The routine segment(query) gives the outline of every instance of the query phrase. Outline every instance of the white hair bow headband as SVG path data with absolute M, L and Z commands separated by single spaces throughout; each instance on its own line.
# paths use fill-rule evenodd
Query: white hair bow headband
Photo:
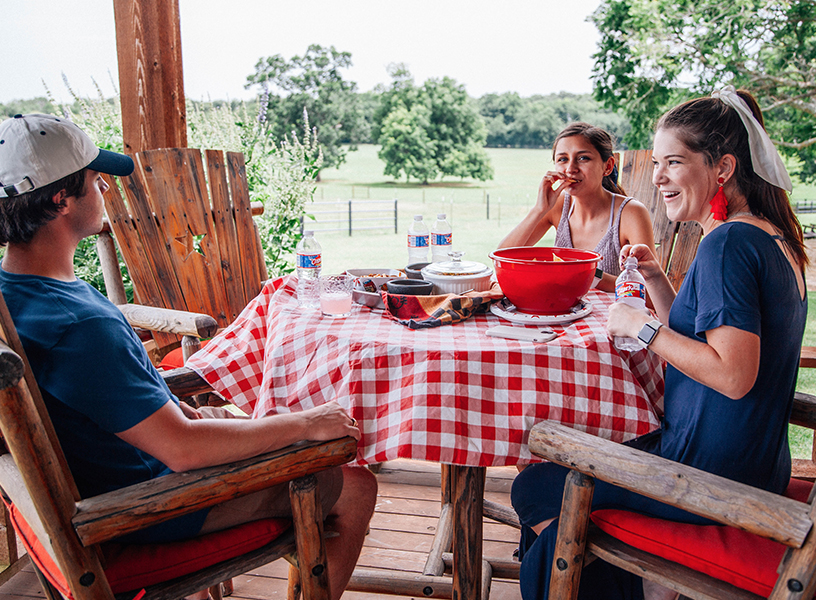
M 749 107 L 743 99 L 739 97 L 733 86 L 729 85 L 720 90 L 712 93 L 712 98 L 717 98 L 737 111 L 748 133 L 752 166 L 755 173 L 766 181 L 789 192 L 792 192 L 792 182 L 776 148 L 765 130 L 756 119 Z

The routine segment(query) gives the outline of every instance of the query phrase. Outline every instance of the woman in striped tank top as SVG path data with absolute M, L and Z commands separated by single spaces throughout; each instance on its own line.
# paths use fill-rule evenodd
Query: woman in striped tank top
M 655 253 L 652 225 L 648 211 L 643 204 L 627 196 L 617 182 L 617 170 L 613 154 L 614 141 L 611 135 L 603 129 L 581 122 L 571 124 L 559 133 L 553 146 L 553 158 L 555 170 L 546 172 L 540 185 L 536 202 L 527 215 L 499 244 L 499 248 L 535 245 L 552 227 L 556 228 L 556 247 L 593 249 L 603 256 L 599 266 L 605 273 L 597 288 L 612 293 L 616 277 L 620 271 L 619 257 L 622 246 L 629 244 L 645 244 Z

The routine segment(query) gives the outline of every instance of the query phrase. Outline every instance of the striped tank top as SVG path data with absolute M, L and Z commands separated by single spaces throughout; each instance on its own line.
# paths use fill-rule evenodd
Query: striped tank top
M 621 214 L 623 209 L 633 197 L 625 197 L 616 213 L 614 209 L 615 203 L 611 202 L 609 225 L 604 235 L 593 250 L 603 256 L 598 265 L 604 272 L 617 276 L 620 272 L 619 258 L 621 247 L 619 232 Z M 561 218 L 556 230 L 555 247 L 574 248 L 572 241 L 569 223 L 569 219 L 574 208 L 569 193 L 565 193 Z

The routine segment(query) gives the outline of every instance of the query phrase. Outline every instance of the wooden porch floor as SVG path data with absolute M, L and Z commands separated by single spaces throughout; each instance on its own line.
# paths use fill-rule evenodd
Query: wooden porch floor
M 440 469 L 438 464 L 402 460 L 385 463 L 378 475 L 379 495 L 376 511 L 358 566 L 365 569 L 394 569 L 411 574 L 421 574 L 436 529 L 440 508 Z M 288 562 L 277 561 L 234 579 L 233 600 L 286 599 Z M 484 553 L 487 558 L 510 560 L 518 541 L 518 530 L 485 518 L 484 525 Z M 26 566 L 0 588 L 0 600 L 20 600 L 43 599 L 44 595 L 31 566 Z M 510 486 L 517 471 L 514 467 L 488 468 L 485 498 L 509 507 Z M 521 600 L 518 582 L 493 578 L 490 600 Z M 343 600 L 371 600 L 375 598 L 414 598 L 410 596 L 384 596 L 377 594 L 346 592 Z

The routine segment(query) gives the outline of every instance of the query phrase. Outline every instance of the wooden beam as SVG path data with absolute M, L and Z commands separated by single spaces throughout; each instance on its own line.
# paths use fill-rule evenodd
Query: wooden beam
M 120 92 L 125 152 L 129 154 L 150 149 L 187 146 L 186 115 L 181 50 L 179 8 L 178 0 L 114 0 Z

